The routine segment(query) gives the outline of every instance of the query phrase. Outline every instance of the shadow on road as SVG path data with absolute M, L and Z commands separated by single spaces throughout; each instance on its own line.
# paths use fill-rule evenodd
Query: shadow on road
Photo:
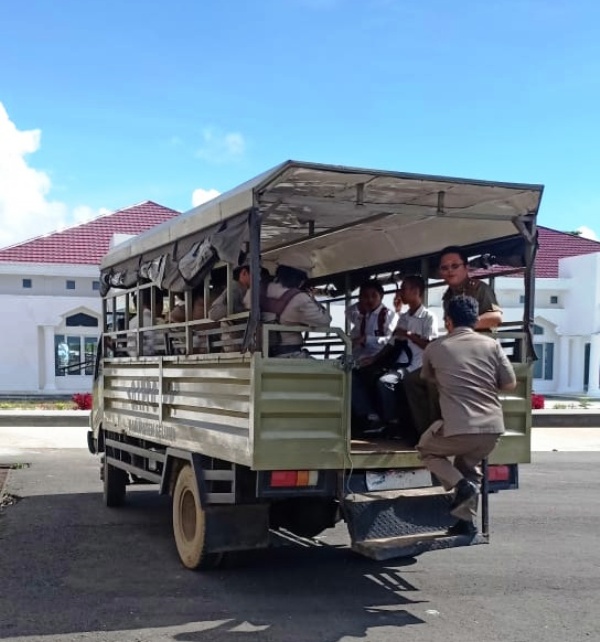
M 340 544 L 296 545 L 237 555 L 218 570 L 196 574 L 181 567 L 172 539 L 169 499 L 141 490 L 129 493 L 127 507 L 107 510 L 98 493 L 28 496 L 0 514 L 0 639 L 28 636 L 72 634 L 78 632 L 111 632 L 173 628 L 168 638 L 184 642 L 220 640 L 239 642 L 242 632 L 247 640 L 271 640 L 336 642 L 345 636 L 364 637 L 370 627 L 415 625 L 424 622 L 408 610 L 419 602 L 417 588 L 406 579 L 406 570 L 415 560 L 382 564 L 359 557 Z

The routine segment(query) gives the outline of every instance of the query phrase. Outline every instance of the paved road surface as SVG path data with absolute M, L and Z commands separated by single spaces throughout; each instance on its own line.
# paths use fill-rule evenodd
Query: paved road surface
M 600 559 L 598 531 L 600 520 L 600 453 L 536 453 L 534 464 L 522 468 L 522 490 L 491 497 L 493 539 L 491 545 L 425 554 L 415 560 L 380 564 L 355 556 L 345 546 L 348 540 L 342 528 L 327 531 L 320 545 L 290 547 L 241 556 L 233 566 L 209 573 L 193 573 L 180 567 L 171 536 L 168 501 L 138 487 L 126 509 L 111 510 L 102 506 L 96 459 L 80 449 L 19 451 L 32 466 L 12 471 L 7 490 L 23 498 L 0 513 L 0 640 L 59 642 L 83 641 L 274 642 L 337 642 L 354 640 L 427 642 L 600 641 Z

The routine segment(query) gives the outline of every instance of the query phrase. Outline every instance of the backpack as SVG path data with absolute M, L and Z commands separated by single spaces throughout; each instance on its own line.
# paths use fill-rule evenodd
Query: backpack
M 286 289 L 279 297 L 269 297 L 267 293 L 269 283 L 265 282 L 261 282 L 260 287 L 260 298 L 259 296 L 261 314 L 266 313 L 274 314 L 275 318 L 273 322 L 279 324 L 280 318 L 287 306 L 302 290 L 295 288 Z M 270 348 L 269 352 L 269 356 L 274 356 L 274 352 L 276 347 L 281 344 L 281 332 L 271 332 L 269 344 Z
M 386 329 L 387 317 L 388 309 L 384 306 L 382 306 L 378 314 L 377 321 L 377 325 L 376 336 L 382 337 L 386 335 Z M 366 330 L 366 316 L 362 315 L 360 331 L 361 335 L 364 335 Z

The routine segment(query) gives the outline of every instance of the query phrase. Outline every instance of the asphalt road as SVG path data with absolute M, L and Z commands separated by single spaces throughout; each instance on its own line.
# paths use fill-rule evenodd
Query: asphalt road
M 6 490 L 22 498 L 0 512 L 0 640 L 86 641 L 273 642 L 333 642 L 354 640 L 427 642 L 600 641 L 600 453 L 554 452 L 536 453 L 534 463 L 522 468 L 521 490 L 491 497 L 493 543 L 487 546 L 433 552 L 405 562 L 378 563 L 356 556 L 345 547 L 347 538 L 342 527 L 327 532 L 321 544 L 292 546 L 240 556 L 227 567 L 207 573 L 194 573 L 181 568 L 171 537 L 169 501 L 139 487 L 131 493 L 128 508 L 108 509 L 102 505 L 96 459 L 82 449 L 28 451 L 29 467 L 11 471 Z

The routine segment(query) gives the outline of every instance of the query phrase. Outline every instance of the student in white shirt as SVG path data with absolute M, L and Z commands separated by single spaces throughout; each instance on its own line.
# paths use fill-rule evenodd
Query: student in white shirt
M 391 337 L 393 314 L 382 302 L 384 293 L 383 285 L 375 278 L 362 283 L 359 289 L 358 302 L 349 308 L 346 313 L 353 326 L 350 332 L 353 348 L 353 356 L 359 367 L 353 371 L 352 390 L 352 405 L 354 433 L 358 434 L 364 430 L 377 429 L 381 421 L 375 405 L 376 389 L 371 370 L 362 370 L 361 366 L 375 358 Z
M 415 379 L 419 382 L 424 348 L 438 336 L 437 320 L 434 314 L 422 304 L 425 287 L 424 279 L 417 275 L 409 275 L 404 278 L 399 292 L 403 301 L 408 307 L 407 311 L 401 313 L 390 344 L 396 341 L 404 341 L 407 345 L 404 354 L 400 353 L 396 364 L 378 380 L 378 395 L 383 420 L 393 432 L 397 432 L 396 428 L 404 423 L 413 423 L 400 415 L 407 413 L 406 403 L 402 409 L 402 401 L 407 402 L 413 413 L 413 400 L 405 398 L 405 389 L 398 389 L 401 382 Z M 406 359 L 408 353 L 410 358 Z

